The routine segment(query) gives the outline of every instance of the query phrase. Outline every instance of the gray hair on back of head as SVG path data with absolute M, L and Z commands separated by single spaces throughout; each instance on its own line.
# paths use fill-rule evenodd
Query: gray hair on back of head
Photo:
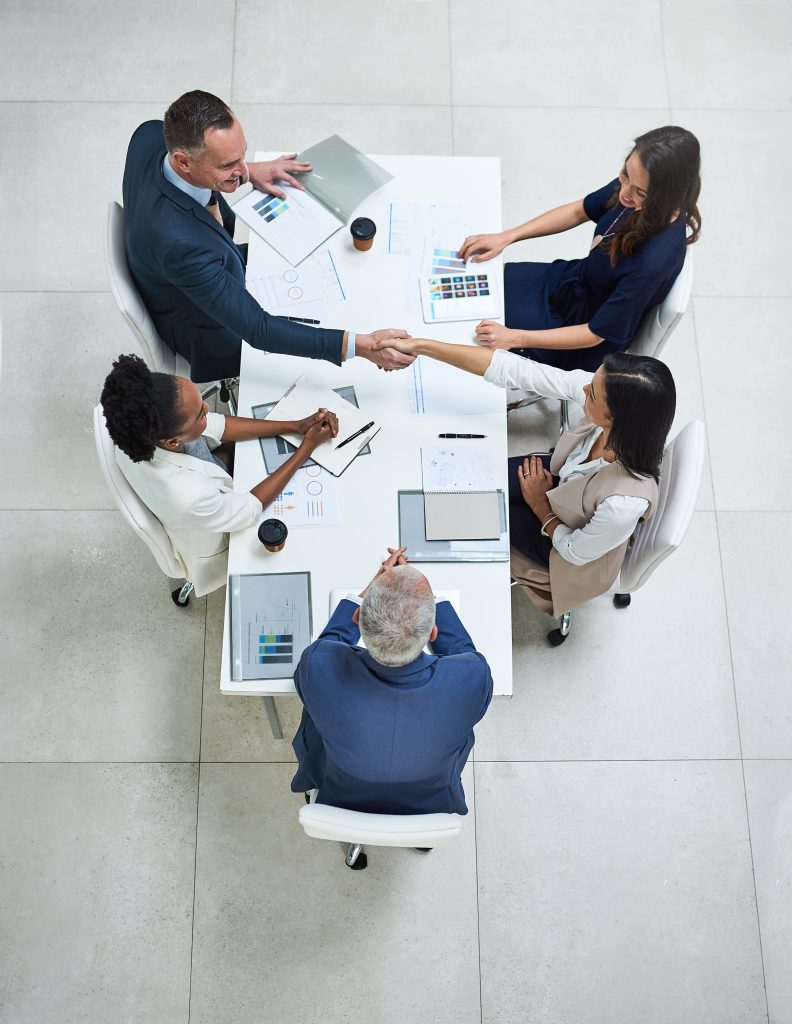
M 410 565 L 400 565 L 389 570 L 374 580 L 363 598 L 359 623 L 362 637 L 371 656 L 382 665 L 396 667 L 407 665 L 418 657 L 427 642 L 435 622 L 435 600 L 423 574 Z

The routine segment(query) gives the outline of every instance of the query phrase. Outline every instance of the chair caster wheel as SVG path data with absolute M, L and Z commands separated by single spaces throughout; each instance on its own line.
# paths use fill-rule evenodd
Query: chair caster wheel
M 551 631 L 547 634 L 547 639 L 551 646 L 556 647 L 564 643 L 567 638 L 568 634 L 562 634 L 560 629 L 557 628 Z
M 616 593 L 613 598 L 613 605 L 617 608 L 625 608 L 629 606 L 631 602 L 631 594 L 628 593 L 624 594 Z
M 182 590 L 181 586 L 171 592 L 171 596 L 173 601 L 178 607 L 183 608 L 188 606 L 190 599 L 189 593 L 186 598 L 182 601 L 178 600 Z
M 414 848 L 416 852 L 419 852 L 423 854 L 427 854 L 432 851 L 433 848 Z
M 229 401 L 230 396 L 230 392 L 228 387 L 225 381 L 223 381 L 220 388 L 219 393 L 219 398 L 222 403 L 227 405 Z
M 348 865 L 353 871 L 357 871 L 366 869 L 367 865 L 367 855 L 361 852 L 353 864 Z

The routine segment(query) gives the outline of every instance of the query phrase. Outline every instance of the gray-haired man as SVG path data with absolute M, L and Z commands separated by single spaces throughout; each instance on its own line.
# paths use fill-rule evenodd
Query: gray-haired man
M 467 812 L 460 775 L 474 741 L 473 727 L 483 716 L 493 695 L 490 671 L 448 600 L 436 602 L 427 578 L 406 562 L 403 548 L 389 550 L 389 556 L 358 601 L 353 596 L 341 601 L 320 637 L 303 652 L 294 680 L 305 709 L 293 745 L 300 765 L 290 787 L 296 792 L 319 789 L 318 802 L 352 809 L 383 813 Z M 432 655 L 422 652 L 426 643 L 432 643 Z M 368 649 L 356 646 L 361 635 Z

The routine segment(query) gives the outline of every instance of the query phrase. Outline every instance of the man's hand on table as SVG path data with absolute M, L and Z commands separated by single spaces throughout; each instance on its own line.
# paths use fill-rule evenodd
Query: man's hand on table
M 309 163 L 296 160 L 296 153 L 281 156 L 271 161 L 267 161 L 248 163 L 249 180 L 254 187 L 260 191 L 284 198 L 285 192 L 274 183 L 283 182 L 304 191 L 303 185 L 293 175 L 310 171 L 313 167 Z
M 401 369 L 411 364 L 415 358 L 414 354 L 406 353 L 399 348 L 399 343 L 410 337 L 405 330 L 391 329 L 381 329 L 368 334 L 357 334 L 355 342 L 355 354 L 368 359 L 380 368 L 387 371 Z
M 362 599 L 373 582 L 382 574 L 397 565 L 404 565 L 409 562 L 405 554 L 406 546 L 397 548 L 387 547 L 389 555 L 381 564 L 376 574 L 370 582 L 359 595 Z

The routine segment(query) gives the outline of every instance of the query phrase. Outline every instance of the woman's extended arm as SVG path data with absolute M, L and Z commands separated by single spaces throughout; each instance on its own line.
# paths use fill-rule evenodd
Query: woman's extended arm
M 592 332 L 586 324 L 538 330 L 510 329 L 492 320 L 483 320 L 476 326 L 476 339 L 479 343 L 492 349 L 511 349 L 534 348 L 561 349 L 576 349 L 592 347 L 600 343 L 603 339 Z
M 583 223 L 588 219 L 582 199 L 554 208 L 514 228 L 497 233 L 468 236 L 459 249 L 460 258 L 478 263 L 491 259 L 502 251 L 507 245 L 523 240 L 564 232 Z

